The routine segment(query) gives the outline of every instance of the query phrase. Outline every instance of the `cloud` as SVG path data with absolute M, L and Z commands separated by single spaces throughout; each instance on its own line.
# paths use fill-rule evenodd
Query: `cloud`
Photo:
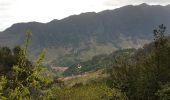
M 10 26 L 11 18 L 12 16 L 10 11 L 13 5 L 16 0 L 0 0 L 0 25 L 1 23 L 0 27 L 0 31 L 1 31 Z
M 5 7 L 6 8 L 12 5 L 16 0 L 1 0 L 0 3 L 0 7 Z
M 0 6 L 7 6 L 11 5 L 11 2 L 9 1 L 1 1 L 0 4 Z
M 152 5 L 165 5 L 170 4 L 170 0 L 104 0 L 106 1 L 102 4 L 105 6 L 109 6 L 107 7 L 111 6 L 114 7 L 112 6 L 118 7 L 126 5 L 134 4 L 133 5 L 144 3 L 146 3 Z
M 97 12 L 108 9 L 112 9 L 120 7 L 125 5 L 134 4 L 134 5 L 142 3 L 155 4 L 159 4 L 163 5 L 170 4 L 170 0 L 0 0 L 0 30 L 3 30 L 11 25 L 15 23 L 22 22 L 36 21 L 41 22 L 48 22 L 54 19 L 61 19 L 68 16 L 75 14 L 79 14 L 83 12 L 90 12 L 94 11 Z
M 0 11 L 3 11 L 10 10 L 17 0 L 0 0 Z
M 144 2 L 151 4 L 163 5 L 170 4 L 170 1 L 168 0 L 139 0 L 137 1 L 141 3 Z
M 0 11 L 3 11 L 8 9 L 8 8 L 11 4 L 12 3 L 4 2 L 0 2 Z

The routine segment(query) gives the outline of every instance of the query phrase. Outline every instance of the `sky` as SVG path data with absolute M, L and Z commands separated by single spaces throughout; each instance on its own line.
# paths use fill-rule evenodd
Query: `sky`
M 0 31 L 2 31 L 11 26 L 12 24 L 22 22 L 26 22 L 35 21 L 39 22 L 46 23 L 54 19 L 61 19 L 69 16 L 75 14 L 79 14 L 85 12 L 99 12 L 108 9 L 113 9 L 118 8 L 123 6 L 132 4 L 133 5 L 137 5 L 143 3 L 147 3 L 151 5 L 165 5 L 170 4 L 170 0 L 0 0 Z

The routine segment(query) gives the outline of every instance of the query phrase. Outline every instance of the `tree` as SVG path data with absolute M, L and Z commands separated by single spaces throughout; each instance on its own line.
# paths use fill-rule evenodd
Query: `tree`
M 21 48 L 17 47 L 13 49 L 14 53 L 14 54 L 18 56 L 18 60 L 16 65 L 13 66 L 11 72 L 10 70 L 9 76 L 7 75 L 1 76 L 0 86 L 1 86 L 0 90 L 1 94 L 1 97 L 10 99 L 14 100 L 31 99 L 42 99 L 44 98 L 43 96 L 47 97 L 45 98 L 49 97 L 49 95 L 47 96 L 49 93 L 47 86 L 52 82 L 52 78 L 50 81 L 50 77 L 46 76 L 48 75 L 44 73 L 44 69 L 42 67 L 42 62 L 45 56 L 45 51 L 42 52 L 39 57 L 35 63 L 31 63 L 28 59 L 27 48 L 28 50 L 28 45 L 30 41 L 31 35 L 33 33 L 29 32 L 28 33 L 27 38 L 25 43 L 25 47 L 23 48 Z M 1 81 L 5 79 L 5 83 Z
M 166 84 L 161 86 L 161 87 L 156 94 L 159 98 L 161 100 L 170 100 L 170 83 L 166 83 Z
M 119 59 L 115 59 L 118 64 L 114 64 L 114 67 L 112 72 L 111 73 L 111 79 L 112 87 L 120 89 L 123 93 L 125 93 L 127 97 L 131 100 L 158 100 L 162 98 L 169 98 L 169 91 L 170 73 L 169 75 L 170 69 L 170 47 L 168 43 L 168 37 L 165 36 L 165 32 L 166 28 L 163 24 L 153 31 L 154 35 L 154 41 L 149 46 L 149 50 L 148 47 L 144 47 L 144 49 L 139 50 L 132 55 L 126 59 L 126 55 Z M 129 64 L 128 62 L 129 60 L 134 63 Z M 142 53 L 138 56 L 138 52 Z M 132 58 L 134 59 L 129 59 Z

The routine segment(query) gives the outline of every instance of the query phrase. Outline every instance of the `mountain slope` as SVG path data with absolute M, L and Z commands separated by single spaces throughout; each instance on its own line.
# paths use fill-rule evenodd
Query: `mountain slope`
M 40 49 L 44 48 L 48 49 L 47 57 L 49 62 L 53 61 L 53 64 L 60 66 L 64 65 L 67 66 L 74 61 L 71 60 L 76 58 L 76 61 L 83 60 L 87 60 L 98 54 L 109 53 L 113 51 L 118 49 L 123 48 L 139 47 L 145 43 L 149 42 L 152 37 L 152 29 L 156 26 L 163 23 L 168 27 L 170 27 L 170 5 L 164 6 L 152 6 L 145 4 L 140 4 L 142 5 L 134 6 L 130 5 L 113 10 L 108 10 L 97 13 L 91 12 L 87 13 L 83 13 L 79 15 L 70 16 L 61 20 L 54 20 L 48 23 L 37 23 L 39 22 L 21 23 L 15 24 L 10 27 L 4 31 L 0 33 L 0 44 L 3 45 L 13 46 L 19 44 L 19 45 L 23 44 L 24 39 L 26 35 L 25 34 L 27 30 L 31 30 L 33 32 L 33 36 L 31 46 L 31 51 L 33 51 L 33 55 L 36 55 Z M 70 62 L 67 64 L 59 64 L 58 59 L 61 63 L 64 60 Z M 66 58 L 70 56 L 70 59 Z M 166 31 L 170 32 L 170 30 Z

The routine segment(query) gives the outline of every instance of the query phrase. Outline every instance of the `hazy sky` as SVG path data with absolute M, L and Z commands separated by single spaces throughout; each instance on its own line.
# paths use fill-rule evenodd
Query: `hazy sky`
M 77 14 L 79 14 L 83 12 L 89 12 L 93 11 L 98 12 L 107 9 L 112 9 L 117 8 L 122 6 L 131 4 L 135 5 L 143 3 L 147 3 L 153 5 L 158 5 L 156 4 L 165 5 L 170 4 L 170 0 L 0 0 L 0 31 L 2 31 L 8 27 L 15 23 L 22 22 L 36 21 L 41 22 L 48 22 L 54 19 L 61 19 L 70 15 Z

